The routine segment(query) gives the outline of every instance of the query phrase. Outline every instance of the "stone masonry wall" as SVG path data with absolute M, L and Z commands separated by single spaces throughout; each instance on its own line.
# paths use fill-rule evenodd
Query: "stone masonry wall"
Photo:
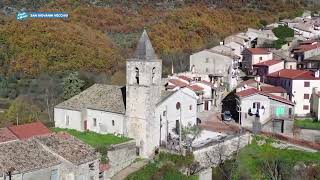
M 108 150 L 107 155 L 107 157 L 109 160 L 110 169 L 107 170 L 104 177 L 106 178 L 104 179 L 109 179 L 121 170 L 132 164 L 137 157 L 136 154 L 136 142 L 133 140 L 127 142 L 115 145 L 112 146 L 110 150 Z
M 195 160 L 199 162 L 201 166 L 206 167 L 213 167 L 219 164 L 220 162 L 225 160 L 231 158 L 232 154 L 238 149 L 238 145 L 239 139 L 237 135 L 230 137 L 226 137 L 223 141 L 214 143 L 212 145 L 208 146 L 198 149 L 193 152 L 194 154 Z M 245 133 L 240 136 L 240 137 L 239 150 L 248 144 L 249 144 L 252 138 L 250 133 Z

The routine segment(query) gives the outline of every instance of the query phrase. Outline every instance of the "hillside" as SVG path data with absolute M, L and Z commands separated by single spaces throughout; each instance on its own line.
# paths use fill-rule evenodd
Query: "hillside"
M 76 70 L 92 72 L 105 72 L 111 76 L 116 72 L 123 69 L 124 61 L 131 54 L 139 35 L 143 28 L 147 28 L 157 52 L 164 60 L 165 69 L 168 73 L 169 62 L 173 61 L 181 66 L 179 70 L 184 70 L 187 63 L 185 59 L 189 53 L 217 44 L 224 36 L 244 30 L 248 27 L 259 27 L 261 20 L 272 22 L 282 18 L 293 17 L 300 14 L 306 5 L 303 1 L 290 1 L 283 0 L 267 1 L 239 0 L 229 1 L 225 0 L 215 1 L 193 1 L 189 0 L 181 1 L 165 1 L 161 2 L 149 0 L 131 1 L 122 1 L 104 0 L 96 1 L 86 0 L 76 1 L 72 0 L 12 1 L 6 0 L 0 3 L 0 7 L 6 15 L 1 15 L 0 37 L 1 43 L 0 60 L 3 73 L 17 73 L 22 76 L 34 77 L 43 72 L 60 72 L 66 70 Z M 28 20 L 21 22 L 16 21 L 12 14 L 21 9 L 25 10 L 50 11 L 62 11 L 70 13 L 70 18 L 66 20 Z

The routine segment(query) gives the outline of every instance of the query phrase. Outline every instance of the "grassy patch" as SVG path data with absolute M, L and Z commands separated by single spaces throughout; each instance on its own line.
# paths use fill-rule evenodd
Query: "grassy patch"
M 110 134 L 100 134 L 93 132 L 88 131 L 82 132 L 74 130 L 69 129 L 55 128 L 50 129 L 56 132 L 64 131 L 88 144 L 95 148 L 105 147 L 103 148 L 105 148 L 113 144 L 117 144 L 125 142 L 131 139 L 128 138 L 126 137 L 120 137 Z
M 165 153 L 160 153 L 160 154 L 155 161 L 148 164 L 139 170 L 133 173 L 126 178 L 128 180 L 147 180 L 151 179 L 172 180 L 195 180 L 199 178 L 196 176 L 188 176 L 184 174 L 179 171 L 179 168 L 190 165 L 193 161 L 193 156 L 191 155 L 183 156 Z
M 310 119 L 305 119 L 301 120 L 295 120 L 294 124 L 295 126 L 303 129 L 307 129 L 320 130 L 320 121 L 318 121 Z
M 269 179 L 270 171 L 267 170 L 266 167 L 270 167 L 272 169 L 278 169 L 278 173 L 280 174 L 283 179 L 291 179 L 294 166 L 302 162 L 306 165 L 309 165 L 320 164 L 320 152 L 315 153 L 297 150 L 289 149 L 280 149 L 276 148 L 271 145 L 271 141 L 267 140 L 263 145 L 259 145 L 258 141 L 263 140 L 259 137 L 253 139 L 252 143 L 241 150 L 238 157 L 238 161 L 230 160 L 234 162 L 228 164 L 229 167 L 222 167 L 225 169 L 230 169 L 232 166 L 232 175 L 231 179 Z

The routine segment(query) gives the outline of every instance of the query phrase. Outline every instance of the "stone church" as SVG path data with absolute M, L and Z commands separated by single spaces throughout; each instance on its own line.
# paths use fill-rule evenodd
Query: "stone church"
M 183 88 L 173 92 L 164 91 L 161 83 L 162 77 L 162 60 L 158 58 L 151 43 L 146 31 L 144 31 L 138 42 L 133 58 L 128 59 L 126 63 L 126 86 L 120 86 L 100 84 L 95 84 L 79 94 L 55 106 L 54 111 L 55 127 L 74 129 L 80 131 L 88 130 L 104 134 L 114 134 L 123 135 L 135 139 L 139 154 L 143 157 L 150 157 L 154 154 L 154 150 L 162 144 L 166 143 L 169 136 L 179 133 L 178 129 L 183 126 L 196 124 L 197 102 L 197 96 L 190 88 Z

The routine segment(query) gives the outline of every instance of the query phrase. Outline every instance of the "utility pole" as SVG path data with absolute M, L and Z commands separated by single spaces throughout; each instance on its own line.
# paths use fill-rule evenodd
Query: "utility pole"
M 182 153 L 182 118 L 181 120 L 182 115 L 181 117 L 182 113 L 181 114 L 182 108 L 180 103 L 180 105 L 180 115 L 179 130 L 179 139 L 180 153 Z

